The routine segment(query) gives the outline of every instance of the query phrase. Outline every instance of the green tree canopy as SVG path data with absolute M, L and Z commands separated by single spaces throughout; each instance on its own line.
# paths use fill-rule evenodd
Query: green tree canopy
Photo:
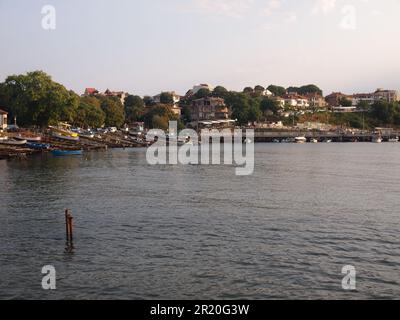
M 271 112 L 275 115 L 278 111 L 280 107 L 279 108 L 279 104 L 275 99 L 265 98 L 261 101 L 260 106 L 260 108 L 263 113 L 266 114 L 267 112 Z
M 90 127 L 91 128 L 100 128 L 105 124 L 105 120 L 106 116 L 104 112 L 101 107 L 95 104 L 91 104 L 82 99 L 79 106 L 74 119 L 74 124 L 80 127 L 86 128 Z
M 160 98 L 160 103 L 163 104 L 173 104 L 174 102 L 173 95 L 171 93 L 167 92 L 162 92 Z
M 58 123 L 60 121 L 72 122 L 79 105 L 79 97 L 73 92 L 68 90 L 60 84 L 53 81 L 51 77 L 42 71 L 36 71 L 21 75 L 15 75 L 7 77 L 5 82 L 0 85 L 0 95 L 3 103 L 7 103 L 7 107 L 11 117 L 17 117 L 18 121 L 21 125 L 34 125 L 45 126 Z
M 209 97 L 211 94 L 210 90 L 206 88 L 202 88 L 194 95 L 194 99 L 199 99 Z
M 273 85 L 271 85 L 266 88 L 276 96 L 281 96 L 285 94 L 286 93 L 286 89 L 284 87 Z
M 229 92 L 226 88 L 221 86 L 216 86 L 212 93 L 213 98 L 214 97 L 217 97 L 225 99 L 228 97 Z
M 118 98 L 110 97 L 103 97 L 102 100 L 101 107 L 105 114 L 106 115 L 105 124 L 108 127 L 120 127 L 124 124 L 125 120 L 125 115 L 124 108 L 121 102 Z
M 136 95 L 129 95 L 125 100 L 124 105 L 126 117 L 126 121 L 129 123 L 132 123 L 140 120 L 142 117 L 144 113 L 145 107 L 145 103 L 141 97 Z
M 311 85 L 307 85 L 300 87 L 291 87 L 287 88 L 287 92 L 294 92 L 301 95 L 314 94 L 314 93 L 318 94 L 322 96 L 323 95 L 323 91 L 317 86 L 313 84 L 309 84 Z

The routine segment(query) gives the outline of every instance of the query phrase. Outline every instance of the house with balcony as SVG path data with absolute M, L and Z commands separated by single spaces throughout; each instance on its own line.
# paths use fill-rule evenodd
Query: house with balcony
M 225 120 L 229 120 L 229 109 L 226 105 L 224 99 L 220 98 L 212 97 L 205 98 L 194 100 L 192 105 L 190 109 L 191 117 L 192 121 L 198 122 L 201 121 L 208 121 Z

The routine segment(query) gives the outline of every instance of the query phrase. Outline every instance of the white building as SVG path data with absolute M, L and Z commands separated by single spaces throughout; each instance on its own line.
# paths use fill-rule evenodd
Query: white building
M 1 109 L 0 110 L 0 130 L 4 130 L 7 129 L 7 119 L 8 113 L 5 111 Z

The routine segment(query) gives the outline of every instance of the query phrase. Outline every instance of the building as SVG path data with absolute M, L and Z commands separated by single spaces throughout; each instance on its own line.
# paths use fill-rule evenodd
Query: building
M 324 108 L 328 105 L 327 104 L 324 97 L 321 95 L 317 93 L 310 93 L 306 95 L 305 96 L 309 102 L 309 104 L 311 107 L 318 108 Z
M 128 94 L 122 91 L 112 91 L 108 89 L 103 93 L 101 93 L 95 88 L 86 88 L 84 93 L 83 96 L 95 96 L 112 97 L 116 97 L 120 100 L 123 105 L 125 101 L 125 100 L 128 95 Z
M 382 100 L 388 102 L 395 102 L 400 101 L 400 95 L 399 91 L 393 90 L 386 90 L 379 88 L 374 92 L 373 96 L 375 101 L 380 101 Z
M 1 109 L 0 110 L 0 130 L 4 130 L 7 129 L 7 121 L 8 113 L 5 111 Z
M 288 107 L 303 109 L 305 109 L 309 107 L 310 106 L 309 101 L 306 97 L 293 93 L 291 94 L 286 94 L 282 96 L 285 102 L 285 106 Z
M 205 98 L 194 100 L 191 108 L 191 117 L 192 121 L 204 121 L 225 120 L 229 120 L 229 108 L 225 104 L 224 99 L 220 98 L 209 97 Z
M 122 91 L 111 91 L 108 89 L 101 95 L 108 97 L 115 97 L 119 99 L 120 99 L 121 103 L 124 104 L 125 100 L 128 95 L 128 94 Z
M 325 100 L 329 106 L 334 107 L 339 107 L 341 104 L 341 100 L 343 99 L 347 99 L 351 101 L 352 101 L 352 96 L 349 96 L 340 92 L 334 92 L 329 95 L 325 97 Z
M 354 106 L 358 106 L 361 102 L 365 102 L 369 105 L 371 105 L 375 102 L 375 98 L 373 93 L 357 93 L 359 94 L 354 94 L 352 97 L 352 105 Z
M 91 96 L 98 95 L 99 93 L 99 91 L 97 89 L 93 88 L 86 88 L 85 91 L 84 96 Z

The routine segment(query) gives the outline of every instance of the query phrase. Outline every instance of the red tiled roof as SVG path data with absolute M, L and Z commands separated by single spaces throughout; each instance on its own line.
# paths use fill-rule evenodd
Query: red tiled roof
M 5 115 L 9 114 L 7 113 L 9 112 L 3 111 L 5 110 L 0 109 L 0 114 Z

